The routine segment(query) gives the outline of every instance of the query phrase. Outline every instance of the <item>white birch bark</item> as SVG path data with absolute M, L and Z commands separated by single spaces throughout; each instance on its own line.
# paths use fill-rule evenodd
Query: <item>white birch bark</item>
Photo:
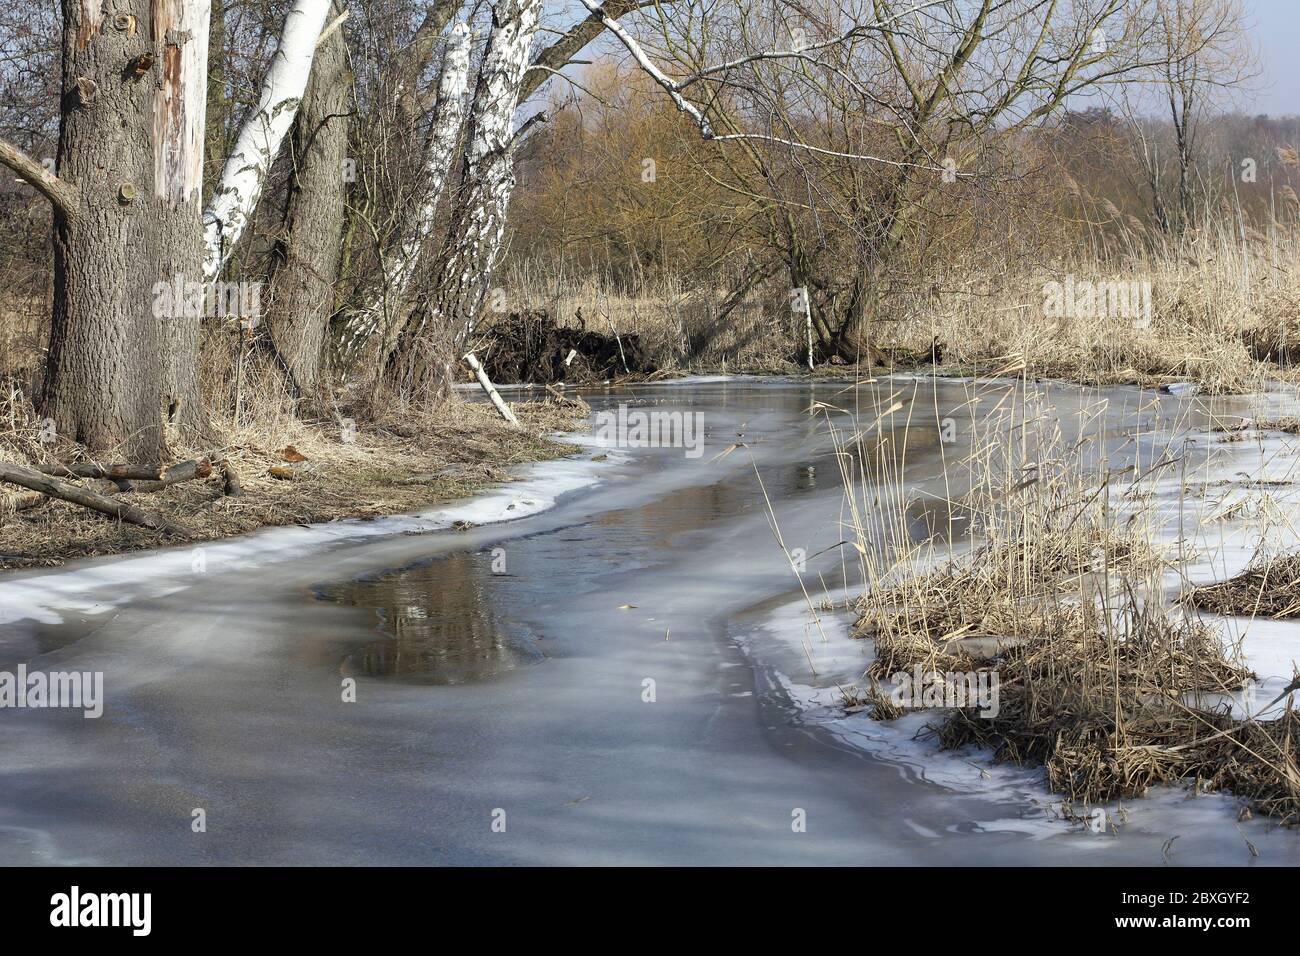
M 453 286 L 442 299 L 444 316 L 453 323 L 457 347 L 470 336 L 489 285 L 504 233 L 506 212 L 514 185 L 513 123 L 521 85 L 527 69 L 532 42 L 539 26 L 541 0 L 502 0 L 493 9 L 493 31 L 476 86 L 468 134 L 462 192 L 459 198 L 465 217 L 461 241 L 454 246 L 444 274 Z
M 316 49 L 332 0 L 296 0 L 288 14 L 278 46 L 264 80 L 257 106 L 244 122 L 204 216 L 205 275 L 210 281 L 219 274 L 257 205 L 267 174 L 291 125 L 305 90 Z
M 478 77 L 469 116 L 462 175 L 432 300 L 407 323 L 386 366 L 409 384 L 421 375 L 411 354 L 421 333 L 432 323 L 437 329 L 450 329 L 453 346 L 458 350 L 471 334 L 490 282 L 504 232 L 506 211 L 514 185 L 513 160 L 513 123 L 522 81 L 528 65 L 531 46 L 539 24 L 541 0 L 499 0 L 493 7 L 492 28 Z M 450 365 L 441 371 L 450 376 Z
M 424 164 L 426 187 L 424 199 L 416 211 L 410 232 L 402 243 L 390 265 L 385 262 L 383 287 L 368 305 L 348 318 L 345 328 L 344 354 L 350 358 L 380 326 L 384 316 L 400 315 L 422 250 L 434 228 L 439 201 L 446 183 L 465 119 L 472 35 L 469 23 L 459 22 L 450 31 L 438 82 Z
M 467 91 L 471 45 L 471 32 L 468 23 L 462 22 L 455 25 L 450 34 L 440 78 L 425 166 L 428 187 L 425 198 L 417 213 L 414 231 L 401 248 L 389 279 L 389 286 L 401 296 L 414 273 L 417 258 L 433 229 L 439 199 L 446 182 L 465 116 L 465 95 Z
M 464 359 L 474 373 L 479 383 L 499 413 L 505 420 L 516 428 L 520 427 L 520 423 L 508 405 L 503 399 L 474 354 L 470 352 L 465 355 Z

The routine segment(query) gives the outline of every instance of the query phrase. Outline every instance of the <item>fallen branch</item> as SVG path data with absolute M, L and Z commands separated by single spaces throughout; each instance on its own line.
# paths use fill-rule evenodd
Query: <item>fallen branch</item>
M 515 415 L 504 401 L 473 353 L 469 352 L 463 358 L 474 372 L 479 383 L 486 393 L 494 406 L 504 419 L 516 428 L 521 427 Z
M 206 458 L 181 462 L 168 468 L 161 478 L 146 480 L 133 480 L 115 479 L 120 490 L 126 492 L 156 492 L 183 481 L 195 479 L 205 479 L 211 476 L 214 468 Z
M 133 505 L 120 502 L 83 487 L 70 484 L 32 469 L 13 464 L 0 462 L 0 481 L 8 482 L 45 495 L 85 507 L 125 522 L 179 537 L 191 537 L 191 531 L 161 516 L 143 510 Z
M 64 478 L 143 480 L 158 480 L 162 478 L 162 470 L 159 466 L 119 464 L 107 466 L 90 463 L 60 464 L 37 466 L 37 470 L 46 475 Z
M 123 492 L 156 492 L 179 482 L 198 478 L 202 479 L 211 476 L 213 469 L 211 463 L 205 459 L 183 461 L 164 470 L 156 466 L 138 466 L 122 464 L 108 466 L 86 463 L 46 465 L 38 466 L 37 470 L 42 474 L 62 478 L 88 479 L 98 483 L 91 487 L 105 488 L 106 493 Z M 108 482 L 115 486 L 109 489 Z

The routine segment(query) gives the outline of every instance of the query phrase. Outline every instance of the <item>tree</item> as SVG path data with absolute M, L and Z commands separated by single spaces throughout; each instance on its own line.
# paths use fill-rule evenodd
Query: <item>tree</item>
M 59 432 L 98 451 L 113 449 L 146 460 L 157 460 L 163 445 L 164 402 L 172 412 L 185 397 L 196 395 L 196 361 L 184 369 L 172 356 L 187 348 L 188 330 L 151 310 L 156 282 L 195 261 L 201 184 L 208 22 L 208 3 L 134 1 L 118 5 L 110 19 L 95 5 L 63 0 L 62 101 L 56 176 L 6 144 L 0 158 L 47 197 L 54 206 L 55 293 L 49 353 L 40 406 Z M 183 240 L 188 227 L 193 242 Z
M 443 58 L 430 113 L 429 131 L 424 146 L 422 195 L 409 222 L 403 221 L 396 249 L 389 255 L 380 254 L 379 263 L 382 281 L 361 308 L 349 311 L 344 322 L 341 352 L 346 362 L 353 359 L 372 334 L 381 329 L 387 334 L 406 313 L 417 272 L 417 264 L 436 227 L 439 205 L 462 135 L 473 32 L 466 21 L 452 28 Z M 412 109 L 408 104 L 403 111 L 408 116 Z
M 540 13 L 541 0 L 501 0 L 492 8 L 492 24 L 468 116 L 461 175 L 440 257 L 434 291 L 407 320 L 384 369 L 403 395 L 411 395 L 416 388 L 446 386 L 452 353 L 465 341 L 479 315 L 504 234 L 505 216 L 513 186 L 514 115 Z M 421 334 L 432 327 L 438 333 L 429 337 Z M 449 344 L 441 333 L 449 330 Z
M 294 398 L 315 392 L 325 336 L 334 307 L 343 229 L 349 125 L 351 76 L 344 30 L 337 29 L 323 40 L 314 59 L 302 104 L 296 115 L 290 139 L 291 169 L 280 230 L 273 255 L 267 313 L 268 339 Z M 332 15 L 343 16 L 337 2 Z
M 1140 116 L 1145 104 L 1126 97 L 1125 106 L 1133 124 L 1135 138 L 1146 174 L 1152 214 L 1161 232 L 1181 235 L 1193 222 L 1196 214 L 1195 193 L 1201 126 L 1207 114 L 1256 75 L 1256 57 L 1244 30 L 1244 13 L 1240 0 L 1156 0 L 1153 23 L 1165 53 L 1154 73 L 1155 105 L 1164 107 L 1172 135 L 1173 179 L 1171 196 L 1165 186 L 1165 168 L 1158 142 L 1160 129 Z
M 291 127 L 307 86 L 316 50 L 332 0 L 296 0 L 286 16 L 283 33 L 264 78 L 258 103 L 242 123 L 235 145 L 225 164 L 222 175 L 203 214 L 204 274 L 208 280 L 216 279 L 243 233 L 245 225 L 257 206 L 270 168 L 279 152 L 281 143 Z
M 736 193 L 764 200 L 749 225 L 781 263 L 792 288 L 805 288 L 821 352 L 854 361 L 871 355 L 869 325 L 877 315 L 908 243 L 921 240 L 915 225 L 945 189 L 964 189 L 991 179 L 982 158 L 1052 115 L 1068 100 L 1138 81 L 1167 56 L 1155 32 L 1154 0 L 980 0 L 875 0 L 863 5 L 786 3 L 719 16 L 704 2 L 682 2 L 670 13 L 656 9 L 640 31 L 605 23 L 641 69 L 651 76 L 705 140 L 717 144 L 727 170 L 726 185 Z
M 206 421 L 198 386 L 198 328 L 207 306 L 203 275 L 216 276 L 211 254 L 205 258 L 201 212 L 210 17 L 210 0 L 123 0 L 109 17 L 97 4 L 64 0 L 59 147 L 55 173 L 9 144 L 0 142 L 0 160 L 47 197 L 54 210 L 54 299 L 49 352 L 39 406 L 58 432 L 96 452 L 155 462 L 165 452 L 165 422 L 174 422 L 187 440 L 206 438 Z M 299 96 L 284 93 L 294 85 L 273 65 L 261 109 L 249 120 L 208 221 L 229 241 L 206 246 L 224 254 L 260 188 L 266 169 L 256 161 L 276 130 L 291 123 Z M 327 2 L 302 0 L 290 12 L 280 50 L 285 59 L 306 45 L 309 65 Z M 320 21 L 301 22 L 319 6 Z

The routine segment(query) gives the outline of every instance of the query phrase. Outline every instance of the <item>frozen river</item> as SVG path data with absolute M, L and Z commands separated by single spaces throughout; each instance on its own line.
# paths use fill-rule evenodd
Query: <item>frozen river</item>
M 1259 821 L 1238 824 L 1230 800 L 1171 791 L 1110 809 L 1120 832 L 1102 835 L 1061 820 L 1034 770 L 992 766 L 984 753 L 941 754 L 912 739 L 915 721 L 886 725 L 842 713 L 835 686 L 859 677 L 871 648 L 848 638 L 844 612 L 823 611 L 819 631 L 769 524 L 765 488 L 787 544 L 810 556 L 804 580 L 816 599 L 859 585 L 842 563 L 841 488 L 823 417 L 807 412 L 813 399 L 842 407 L 896 393 L 915 408 L 906 466 L 922 490 L 943 474 L 939 421 L 970 419 L 970 382 L 884 381 L 860 388 L 748 380 L 700 380 L 586 396 L 596 411 L 617 407 L 702 414 L 704 448 L 599 448 L 590 437 L 572 460 L 541 464 L 482 500 L 391 521 L 270 530 L 248 538 L 0 578 L 0 669 L 103 672 L 104 716 L 91 720 L 72 710 L 0 709 L 0 863 L 197 864 L 1157 864 L 1174 835 L 1176 863 L 1300 864 L 1300 836 Z M 1050 404 L 1065 419 L 1105 399 L 1112 464 L 1179 430 L 1198 436 L 1193 467 L 1229 474 L 1290 467 L 1286 451 L 1259 443 L 1220 444 L 1205 429 L 1211 415 L 1260 414 L 1260 399 L 1202 404 L 1123 389 L 1100 392 L 1053 386 Z M 1276 626 L 1267 635 L 1270 690 L 1300 639 Z M 1238 564 L 1248 556 L 1248 542 L 1227 543 Z

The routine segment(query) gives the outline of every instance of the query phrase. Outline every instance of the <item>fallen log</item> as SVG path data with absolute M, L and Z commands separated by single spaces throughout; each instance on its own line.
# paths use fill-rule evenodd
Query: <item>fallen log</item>
M 38 466 L 36 470 L 44 474 L 62 478 L 143 480 L 161 480 L 163 473 L 160 466 L 119 464 L 105 466 L 89 463 L 60 464 Z
M 171 535 L 190 538 L 191 533 L 188 529 L 165 518 L 129 504 L 120 502 L 84 487 L 70 484 L 36 470 L 0 461 L 0 481 L 7 482 L 96 511 L 119 520 Z
M 121 479 L 115 479 L 119 489 L 124 492 L 156 492 L 177 483 L 193 479 L 205 479 L 211 476 L 213 468 L 210 462 L 205 459 L 183 461 L 168 468 L 159 479 L 136 481 Z
M 42 474 L 63 478 L 76 478 L 92 482 L 89 487 L 111 494 L 118 492 L 156 492 L 179 482 L 199 478 L 208 478 L 212 473 L 212 464 L 205 459 L 196 459 L 178 463 L 164 470 L 154 466 L 113 465 L 107 467 L 86 463 L 46 465 L 38 466 L 37 470 Z

